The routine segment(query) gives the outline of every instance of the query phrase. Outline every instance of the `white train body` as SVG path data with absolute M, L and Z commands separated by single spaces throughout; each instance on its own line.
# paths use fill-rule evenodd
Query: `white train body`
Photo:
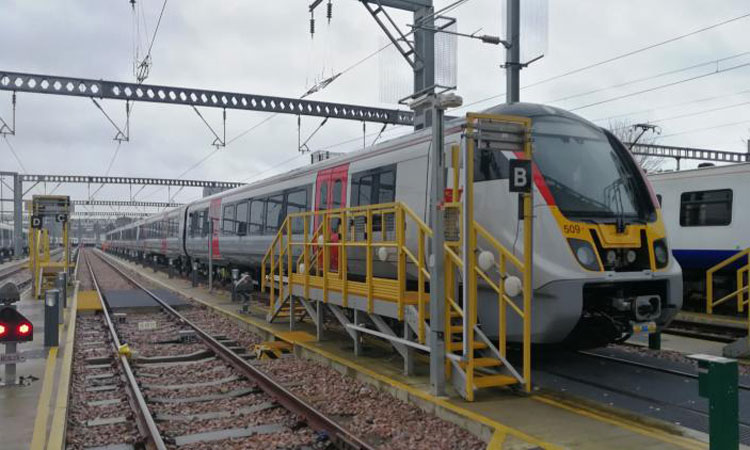
M 648 320 L 664 326 L 682 306 L 680 268 L 671 258 L 654 266 L 655 248 L 663 244 L 663 228 L 657 205 L 644 176 L 621 144 L 613 144 L 598 127 L 562 110 L 540 105 L 518 104 L 494 108 L 491 113 L 531 117 L 540 133 L 535 136 L 534 241 L 532 340 L 538 343 L 562 342 L 578 326 L 583 329 L 612 327 L 604 341 L 628 334 L 635 323 Z M 427 222 L 428 212 L 430 130 L 424 130 L 365 149 L 208 197 L 108 233 L 106 245 L 109 250 L 175 259 L 184 267 L 196 262 L 205 266 L 211 245 L 214 265 L 257 269 L 285 214 L 296 211 L 399 201 L 406 204 Z M 518 213 L 518 195 L 508 192 L 508 161 L 516 156 L 505 152 L 476 152 L 475 219 L 506 247 L 521 257 L 524 231 Z M 480 294 L 479 315 L 485 334 L 497 335 L 497 295 L 486 290 Z M 610 183 L 621 204 L 616 215 L 602 201 L 571 193 L 571 188 L 558 181 L 563 178 L 579 186 L 603 186 L 600 196 L 611 195 Z M 446 124 L 446 149 L 461 141 L 464 122 L 462 118 Z M 145 239 L 144 228 L 166 220 L 178 221 L 172 232 Z M 353 255 L 349 260 L 349 274 L 362 272 L 362 260 Z M 610 163 L 615 157 L 617 167 L 583 171 L 587 164 Z M 394 270 L 390 260 L 375 266 L 376 273 L 388 275 Z M 520 338 L 520 322 L 509 323 L 509 339 Z M 554 178 L 540 175 L 557 167 L 570 171 Z M 591 216 L 565 210 L 573 205 L 589 208 Z M 613 183 L 606 174 L 619 174 L 626 180 Z M 414 230 L 407 230 L 411 248 L 416 248 Z M 634 211 L 623 209 L 623 196 Z M 209 216 L 213 222 L 213 236 L 209 236 Z M 576 153 L 566 162 L 566 149 Z M 605 159 L 595 157 L 600 147 Z M 569 128 L 575 137 L 564 135 Z

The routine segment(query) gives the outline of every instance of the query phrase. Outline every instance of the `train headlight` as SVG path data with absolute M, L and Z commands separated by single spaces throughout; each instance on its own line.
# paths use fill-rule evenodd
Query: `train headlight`
M 568 239 L 568 242 L 578 262 L 585 268 L 589 270 L 599 271 L 600 267 L 594 250 L 590 243 L 586 241 L 578 239 Z
M 669 254 L 666 242 L 666 239 L 661 239 L 654 241 L 654 256 L 657 268 L 663 268 L 667 266 L 669 259 Z
M 627 262 L 631 264 L 635 262 L 637 257 L 637 255 L 635 251 L 633 250 L 628 250 L 626 254 L 626 256 Z
M 611 265 L 615 263 L 617 259 L 617 255 L 615 251 L 613 250 L 609 250 L 606 254 L 607 263 Z

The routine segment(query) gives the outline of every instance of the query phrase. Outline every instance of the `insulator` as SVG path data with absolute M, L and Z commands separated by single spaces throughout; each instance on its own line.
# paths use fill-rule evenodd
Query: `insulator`
M 310 21 L 310 31 L 311 37 L 314 35 L 315 31 L 315 20 L 313 16 L 311 16 Z
M 330 24 L 332 18 L 332 14 L 333 10 L 332 0 L 329 0 L 327 6 L 327 15 L 328 23 Z

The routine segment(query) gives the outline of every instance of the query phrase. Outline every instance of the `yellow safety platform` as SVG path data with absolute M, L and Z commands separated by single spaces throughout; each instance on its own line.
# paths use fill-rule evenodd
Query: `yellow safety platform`
M 431 352 L 426 330 L 444 328 L 445 371 L 463 397 L 471 402 L 477 389 L 518 384 L 528 392 L 531 388 L 531 343 L 532 193 L 522 193 L 524 239 L 522 257 L 517 257 L 474 218 L 474 149 L 498 145 L 497 136 L 502 136 L 504 148 L 514 145 L 523 159 L 531 160 L 530 118 L 482 114 L 467 114 L 463 145 L 451 147 L 452 188 L 447 189 L 445 201 L 440 205 L 446 219 L 442 272 L 433 274 L 429 264 L 428 249 L 434 242 L 434 232 L 406 203 L 396 202 L 326 210 L 317 210 L 288 214 L 262 260 L 261 288 L 270 294 L 267 321 L 272 322 L 278 318 L 289 318 L 290 327 L 309 316 L 321 328 L 324 307 L 330 309 L 356 342 L 360 333 L 368 333 L 389 340 L 408 361 L 414 349 Z M 499 311 L 497 340 L 493 341 L 478 327 L 479 284 L 491 290 Z M 508 318 L 518 319 L 522 327 L 522 362 L 515 367 L 506 357 Z M 430 318 L 430 295 L 427 291 L 431 283 L 444 283 L 444 297 L 439 299 L 444 317 Z M 352 322 L 342 309 L 366 313 L 379 330 L 371 330 Z M 398 336 L 382 318 L 396 319 L 414 332 L 414 338 Z M 506 291 L 505 283 L 511 278 L 518 292 Z M 460 167 L 464 167 L 463 186 L 459 186 Z
M 79 291 L 78 294 L 77 310 L 82 311 L 98 311 L 102 310 L 102 307 L 97 291 L 93 290 L 89 290 L 85 291 Z

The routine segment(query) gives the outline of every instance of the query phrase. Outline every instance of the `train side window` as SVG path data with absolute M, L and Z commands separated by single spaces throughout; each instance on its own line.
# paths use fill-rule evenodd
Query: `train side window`
M 308 210 L 308 188 L 288 192 L 286 202 L 286 215 L 304 212 Z M 296 217 L 292 219 L 292 233 L 302 233 L 304 230 L 304 217 Z
M 190 215 L 190 232 L 189 234 L 191 238 L 196 237 L 200 235 L 200 215 L 197 211 L 193 211 Z
M 263 219 L 265 215 L 265 199 L 253 199 L 251 202 L 250 214 L 249 229 L 249 235 L 258 235 L 262 234 L 263 230 Z
M 268 198 L 266 218 L 266 222 L 264 230 L 264 234 L 274 234 L 277 232 L 283 218 L 283 212 L 284 194 L 277 194 Z
M 208 236 L 209 232 L 209 216 L 208 207 L 201 212 L 201 224 L 202 222 L 201 231 L 201 237 L 205 237 Z
M 318 210 L 324 210 L 328 209 L 328 185 L 329 181 L 327 180 L 321 182 L 319 197 L 318 202 Z
M 368 205 L 372 203 L 372 196 L 373 178 L 371 175 L 360 177 L 360 179 L 356 184 L 358 188 L 358 195 L 356 198 L 355 206 Z
M 482 149 L 477 149 L 474 153 L 474 181 L 477 182 L 504 179 L 509 179 L 509 162 L 507 157 L 500 150 Z
M 396 171 L 396 165 L 387 166 L 360 172 L 352 175 L 352 195 L 351 200 L 352 206 L 363 206 L 373 204 L 378 204 L 389 203 L 395 201 Z M 382 215 L 375 215 L 373 218 L 373 231 L 382 231 Z M 386 216 L 386 230 L 392 230 L 394 225 L 392 214 Z M 364 227 L 364 219 L 359 217 L 357 227 Z
M 680 216 L 680 225 L 684 227 L 701 226 L 725 226 L 731 224 L 732 214 L 732 207 L 733 191 L 729 189 L 718 190 L 687 192 L 681 193 Z
M 331 209 L 338 209 L 342 207 L 342 179 L 336 179 L 333 185 L 332 196 Z
M 236 208 L 234 204 L 224 206 L 223 213 L 222 229 L 222 233 L 226 235 L 230 235 L 234 234 L 235 230 L 235 226 Z
M 238 235 L 243 236 L 247 234 L 248 210 L 248 201 L 243 201 L 238 203 L 236 207 L 235 232 Z

